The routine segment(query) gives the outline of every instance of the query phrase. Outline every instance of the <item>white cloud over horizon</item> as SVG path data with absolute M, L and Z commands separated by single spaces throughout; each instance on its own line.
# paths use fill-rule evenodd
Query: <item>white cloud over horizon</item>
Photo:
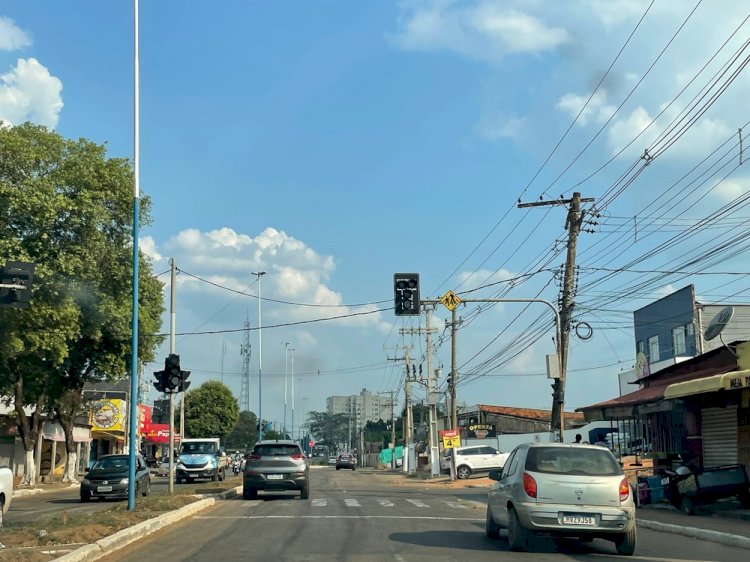
M 540 19 L 525 12 L 504 6 L 489 0 L 461 3 L 450 0 L 413 0 L 401 3 L 397 32 L 390 37 L 392 43 L 403 50 L 418 51 L 448 51 L 479 60 L 496 62 L 509 55 L 522 53 L 537 54 L 554 49 L 568 40 L 568 33 L 560 27 L 547 25 Z
M 21 49 L 31 45 L 32 41 L 27 32 L 20 29 L 11 18 L 4 16 L 0 16 L 0 51 L 11 51 Z
M 15 125 L 28 121 L 53 128 L 57 126 L 63 105 L 61 94 L 63 85 L 60 79 L 50 74 L 49 70 L 34 58 L 18 59 L 16 66 L 6 73 L 0 76 L 0 119 Z

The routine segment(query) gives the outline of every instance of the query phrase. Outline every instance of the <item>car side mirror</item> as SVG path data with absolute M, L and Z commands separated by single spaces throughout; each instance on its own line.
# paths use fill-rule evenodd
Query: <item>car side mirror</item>
M 502 470 L 500 470 L 494 469 L 496 470 L 491 470 L 489 473 L 489 477 L 491 480 L 498 481 L 500 480 L 502 472 Z
M 90 467 L 85 467 L 84 472 L 87 473 L 90 471 Z

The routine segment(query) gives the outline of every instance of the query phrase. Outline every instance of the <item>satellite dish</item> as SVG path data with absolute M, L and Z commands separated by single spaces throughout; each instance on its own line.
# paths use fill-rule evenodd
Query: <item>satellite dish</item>
M 734 311 L 733 306 L 727 306 L 720 311 L 710 322 L 704 331 L 704 337 L 705 341 L 709 341 L 717 337 L 722 331 L 732 318 Z

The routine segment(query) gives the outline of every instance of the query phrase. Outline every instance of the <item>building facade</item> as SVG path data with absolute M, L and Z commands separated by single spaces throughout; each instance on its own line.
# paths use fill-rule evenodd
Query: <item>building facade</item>
M 387 397 L 372 393 L 364 389 L 357 395 L 339 396 L 329 396 L 326 400 L 326 405 L 327 413 L 332 414 L 343 414 L 350 415 L 357 429 L 364 427 L 369 422 L 377 422 L 380 420 L 388 421 L 391 416 L 391 407 L 390 396 Z

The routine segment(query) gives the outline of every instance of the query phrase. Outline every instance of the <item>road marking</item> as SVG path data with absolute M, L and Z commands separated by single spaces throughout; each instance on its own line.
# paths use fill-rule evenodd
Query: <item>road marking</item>
M 312 502 L 312 506 L 315 507 L 325 507 L 327 504 L 327 499 L 313 499 Z
M 361 507 L 361 505 L 357 499 L 349 498 L 348 498 L 344 500 L 346 505 L 349 507 Z
M 255 507 L 263 503 L 262 500 L 249 500 L 251 501 L 244 500 L 244 505 L 246 505 L 250 507 Z
M 407 501 L 420 508 L 427 508 L 430 506 L 426 504 L 419 500 L 411 499 L 407 499 Z
M 468 507 L 464 504 L 459 503 L 455 502 L 445 501 L 443 502 L 449 506 L 449 507 L 457 509 L 467 509 Z
M 392 507 L 395 505 L 394 504 L 391 500 L 387 499 L 379 499 L 377 500 L 380 505 L 384 507 Z

